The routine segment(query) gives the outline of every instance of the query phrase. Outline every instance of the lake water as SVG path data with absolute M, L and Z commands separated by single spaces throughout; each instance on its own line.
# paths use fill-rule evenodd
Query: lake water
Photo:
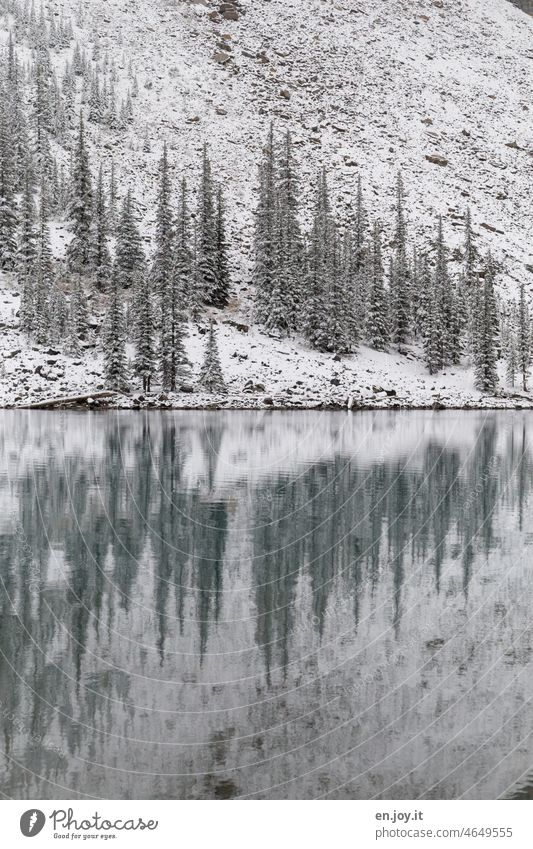
M 5 798 L 47 798 L 527 798 L 533 796 L 533 622 L 533 414 L 456 412 L 277 413 L 200 412 L 98 413 L 6 411 L 0 417 L 0 791 Z

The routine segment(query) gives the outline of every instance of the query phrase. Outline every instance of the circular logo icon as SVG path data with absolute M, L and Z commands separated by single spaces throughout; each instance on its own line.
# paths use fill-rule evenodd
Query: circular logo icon
M 33 837 L 40 833 L 44 826 L 46 821 L 45 813 L 37 809 L 29 809 L 20 817 L 20 829 L 23 835 L 27 837 Z

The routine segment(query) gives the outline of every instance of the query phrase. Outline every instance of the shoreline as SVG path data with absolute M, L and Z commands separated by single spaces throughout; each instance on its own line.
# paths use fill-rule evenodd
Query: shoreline
M 432 398 L 413 403 L 396 395 L 375 399 L 351 397 L 342 399 L 336 398 L 295 401 L 284 397 L 266 397 L 220 396 L 192 395 L 186 402 L 181 393 L 162 397 L 160 393 L 152 396 L 126 395 L 109 391 L 102 398 L 99 392 L 76 398 L 51 398 L 25 403 L 5 404 L 0 406 L 1 410 L 56 411 L 145 411 L 236 411 L 270 412 L 321 411 L 325 412 L 394 411 L 413 411 L 430 410 L 435 411 L 516 411 L 533 410 L 533 397 L 499 397 L 489 396 L 481 398 Z

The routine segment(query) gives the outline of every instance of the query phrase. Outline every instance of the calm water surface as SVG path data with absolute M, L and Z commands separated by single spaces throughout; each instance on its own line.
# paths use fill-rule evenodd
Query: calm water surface
M 460 798 L 531 797 L 533 793 L 533 622 L 533 415 L 525 413 L 54 413 L 0 412 L 0 793 L 12 798 Z

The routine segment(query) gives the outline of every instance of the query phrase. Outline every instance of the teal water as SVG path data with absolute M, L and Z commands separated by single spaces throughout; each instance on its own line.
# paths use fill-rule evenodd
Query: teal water
M 533 694 L 532 658 L 533 542 L 533 415 L 526 413 L 426 412 L 304 413 L 51 413 L 6 411 L 0 414 L 0 792 L 7 798 L 489 798 L 531 795 Z

